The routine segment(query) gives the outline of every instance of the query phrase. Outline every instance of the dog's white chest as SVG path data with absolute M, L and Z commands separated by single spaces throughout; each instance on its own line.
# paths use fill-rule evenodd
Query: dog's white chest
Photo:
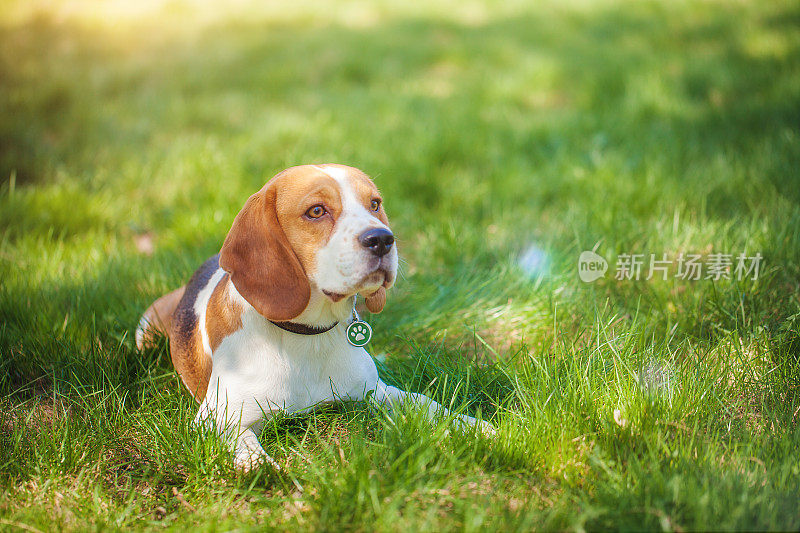
M 338 326 L 328 333 L 307 336 L 286 332 L 270 325 L 266 325 L 261 317 L 245 313 L 242 329 L 225 339 L 213 355 L 213 364 L 209 390 L 217 399 L 218 404 L 228 404 L 228 409 L 241 407 L 245 412 L 245 416 L 258 414 L 254 410 L 266 413 L 277 410 L 291 413 L 310 408 L 322 402 L 363 398 L 365 391 L 374 389 L 378 380 L 377 371 L 373 362 L 363 349 L 351 346 L 346 340 L 343 325 Z

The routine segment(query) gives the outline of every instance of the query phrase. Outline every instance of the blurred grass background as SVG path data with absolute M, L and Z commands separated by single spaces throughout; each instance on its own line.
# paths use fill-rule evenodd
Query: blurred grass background
M 0 5 L 0 524 L 47 529 L 190 528 L 211 530 L 262 526 L 309 529 L 796 529 L 800 524 L 799 388 L 800 332 L 800 7 L 791 1 L 565 2 L 233 2 L 224 6 L 204 1 L 10 1 Z M 495 441 L 431 430 L 412 413 L 393 424 L 358 404 L 274 422 L 261 436 L 268 451 L 286 467 L 285 475 L 236 476 L 214 436 L 198 435 L 187 428 L 194 406 L 178 390 L 165 346 L 139 353 L 130 336 L 142 310 L 156 297 L 185 282 L 202 260 L 216 252 L 244 199 L 287 165 L 338 161 L 365 169 L 382 189 L 404 263 L 385 313 L 370 318 L 377 335 L 371 347 L 385 378 L 493 419 L 501 433 Z M 577 278 L 577 255 L 596 246 L 600 254 L 761 253 L 764 267 L 757 281 L 638 281 L 582 283 Z M 520 257 L 542 259 L 533 272 Z

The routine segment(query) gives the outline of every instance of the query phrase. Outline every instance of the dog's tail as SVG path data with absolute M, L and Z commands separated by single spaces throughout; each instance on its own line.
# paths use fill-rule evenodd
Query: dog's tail
M 151 304 L 144 313 L 141 318 L 135 333 L 136 346 L 140 349 L 154 342 L 158 334 L 168 336 L 171 328 L 174 312 L 183 295 L 185 290 L 185 286 L 172 291 L 161 297 Z

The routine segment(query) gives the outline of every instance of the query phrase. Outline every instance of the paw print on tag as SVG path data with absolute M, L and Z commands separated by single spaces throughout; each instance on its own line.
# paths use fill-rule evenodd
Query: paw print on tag
M 347 331 L 347 338 L 349 343 L 354 346 L 360 347 L 365 345 L 370 341 L 372 334 L 371 328 L 366 322 L 360 321 L 355 321 L 348 326 Z

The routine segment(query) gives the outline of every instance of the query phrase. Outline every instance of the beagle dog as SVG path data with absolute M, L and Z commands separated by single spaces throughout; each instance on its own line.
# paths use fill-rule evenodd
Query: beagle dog
M 152 341 L 157 333 L 168 335 L 172 362 L 183 383 L 200 406 L 195 423 L 215 424 L 231 445 L 236 465 L 246 470 L 264 461 L 276 466 L 256 439 L 265 418 L 279 411 L 289 413 L 306 410 L 326 402 L 368 399 L 390 408 L 405 400 L 422 406 L 429 417 L 449 414 L 448 410 L 424 395 L 406 392 L 384 383 L 366 349 L 348 343 L 346 329 L 353 316 L 355 296 L 361 294 L 370 312 L 381 312 L 397 274 L 398 253 L 379 191 L 368 176 L 356 168 L 333 164 L 296 166 L 279 173 L 248 199 L 235 219 L 218 255 L 207 260 L 184 286 L 156 300 L 143 314 L 136 332 L 136 344 L 140 348 Z M 493 426 L 468 416 L 458 416 L 453 421 L 462 426 L 478 425 L 483 432 L 493 434 Z

